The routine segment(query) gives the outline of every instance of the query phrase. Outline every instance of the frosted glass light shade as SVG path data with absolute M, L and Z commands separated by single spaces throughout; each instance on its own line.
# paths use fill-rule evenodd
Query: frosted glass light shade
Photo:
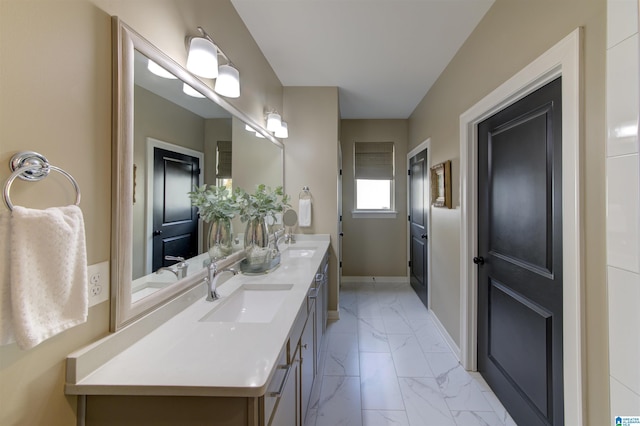
M 288 138 L 288 125 L 285 121 L 281 121 L 281 125 L 279 129 L 277 129 L 274 135 L 278 138 L 282 138 L 283 139 Z
M 188 95 L 193 97 L 200 98 L 205 98 L 205 96 L 186 83 L 183 83 L 183 92 Z
M 231 98 L 238 98 L 240 95 L 240 90 L 239 71 L 231 65 L 227 64 L 219 66 L 219 73 L 214 88 L 215 92 L 223 96 Z
M 274 132 L 281 128 L 281 117 L 279 114 L 275 113 L 270 113 L 268 114 L 267 115 L 267 119 L 266 126 L 268 131 Z
M 160 77 L 168 79 L 177 79 L 177 77 L 167 70 L 159 65 L 155 62 L 150 59 L 148 61 L 148 65 L 147 67 L 150 72 Z
M 186 67 L 189 71 L 203 78 L 213 79 L 218 76 L 218 48 L 210 41 L 201 37 L 194 37 L 190 40 Z

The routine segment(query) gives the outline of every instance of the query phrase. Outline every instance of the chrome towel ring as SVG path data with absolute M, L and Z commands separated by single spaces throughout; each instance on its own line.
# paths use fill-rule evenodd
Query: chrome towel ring
M 49 164 L 48 160 L 42 155 L 38 153 L 30 151 L 24 151 L 16 154 L 11 158 L 9 166 L 12 171 L 4 186 L 3 198 L 6 205 L 11 212 L 14 207 L 10 199 L 10 192 L 11 186 L 16 178 L 28 181 L 38 181 L 48 176 L 51 170 L 57 171 L 66 177 L 74 187 L 76 194 L 76 198 L 75 205 L 79 205 L 81 198 L 81 192 L 77 181 L 66 171 L 58 167 Z

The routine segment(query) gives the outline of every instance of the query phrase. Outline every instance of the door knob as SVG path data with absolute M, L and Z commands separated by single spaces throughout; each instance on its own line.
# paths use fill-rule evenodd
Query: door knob
M 158 236 L 162 234 L 162 231 L 160 230 L 156 230 L 153 232 L 153 236 Z
M 480 256 L 481 257 L 474 257 L 473 259 L 473 263 L 475 263 L 477 265 L 483 265 L 485 262 L 484 258 Z
M 428 238 L 427 237 L 427 234 L 421 234 L 421 238 L 424 239 Z

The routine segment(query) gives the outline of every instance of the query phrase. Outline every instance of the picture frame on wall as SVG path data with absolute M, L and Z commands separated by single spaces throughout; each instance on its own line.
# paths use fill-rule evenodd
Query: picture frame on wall
M 431 167 L 431 183 L 432 205 L 435 207 L 445 207 L 451 209 L 452 207 L 451 171 L 451 161 L 449 160 Z

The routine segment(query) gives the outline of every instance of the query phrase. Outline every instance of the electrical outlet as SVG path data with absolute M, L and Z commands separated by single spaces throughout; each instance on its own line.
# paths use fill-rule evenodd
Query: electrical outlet
M 87 270 L 88 278 L 88 283 L 89 305 L 90 307 L 108 300 L 109 298 L 109 261 L 105 261 L 100 263 L 88 266 Z

